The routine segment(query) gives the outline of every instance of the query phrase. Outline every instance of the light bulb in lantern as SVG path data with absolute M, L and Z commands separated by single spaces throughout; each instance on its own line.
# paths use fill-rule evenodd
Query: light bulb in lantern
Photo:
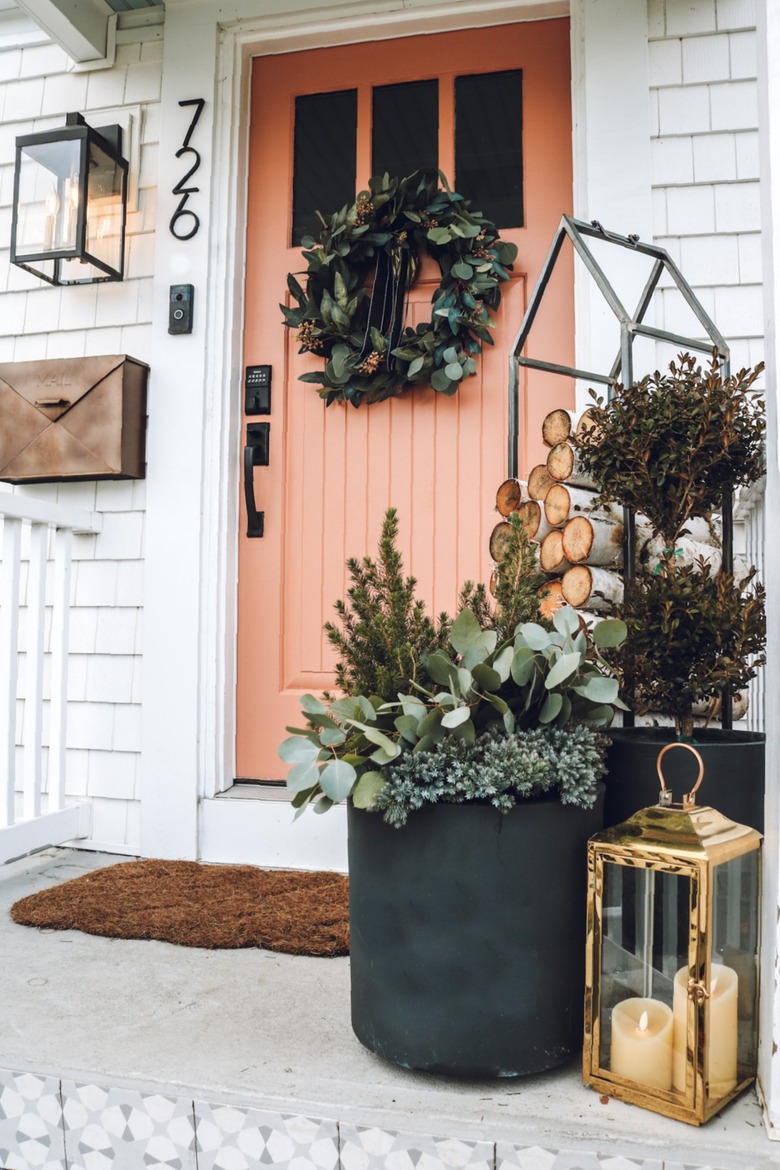
M 56 187 L 53 186 L 46 197 L 44 205 L 46 214 L 44 237 L 44 250 L 50 251 L 53 245 L 57 215 L 58 215 L 60 204 L 59 196 Z

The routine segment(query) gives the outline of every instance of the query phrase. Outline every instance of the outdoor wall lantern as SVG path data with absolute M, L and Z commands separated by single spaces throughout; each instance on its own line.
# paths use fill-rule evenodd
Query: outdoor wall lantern
M 121 154 L 121 127 L 112 126 L 94 130 L 79 113 L 68 113 L 64 128 L 19 136 L 16 141 L 11 252 L 11 262 L 56 286 L 123 280 L 128 164 Z
M 757 972 L 760 833 L 731 821 L 711 807 L 696 807 L 695 796 L 704 772 L 700 754 L 683 742 L 665 746 L 657 759 L 661 793 L 659 805 L 638 812 L 623 824 L 604 830 L 589 842 L 589 890 L 586 974 L 584 1080 L 600 1092 L 691 1124 L 702 1124 L 755 1080 L 757 1045 Z M 660 760 L 672 747 L 690 750 L 700 763 L 697 782 L 682 804 L 673 804 L 663 778 Z

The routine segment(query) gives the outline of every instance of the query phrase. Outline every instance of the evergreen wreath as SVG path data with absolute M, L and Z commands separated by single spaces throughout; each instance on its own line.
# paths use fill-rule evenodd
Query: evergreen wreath
M 281 306 L 285 325 L 297 331 L 300 350 L 324 357 L 325 370 L 301 374 L 300 381 L 319 385 L 326 406 L 337 400 L 355 405 L 383 401 L 417 385 L 430 385 L 441 394 L 454 395 L 465 375 L 473 375 L 482 344 L 493 344 L 489 330 L 495 326 L 490 310 L 497 310 L 501 297 L 499 284 L 507 279 L 518 248 L 500 238 L 495 224 L 471 209 L 468 200 L 451 190 L 444 176 L 419 171 L 405 178 L 374 177 L 352 206 L 346 206 L 327 219 L 318 212 L 322 227 L 318 237 L 303 236 L 303 255 L 308 263 L 305 291 L 291 272 L 286 281 L 298 308 Z M 406 297 L 417 275 L 423 247 L 438 261 L 442 279 L 432 298 L 432 320 L 413 328 L 403 326 Z M 370 291 L 366 283 L 373 272 Z

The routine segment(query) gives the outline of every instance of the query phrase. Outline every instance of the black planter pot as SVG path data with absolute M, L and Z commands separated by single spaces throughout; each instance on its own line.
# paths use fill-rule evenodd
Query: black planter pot
M 708 729 L 696 731 L 692 744 L 702 756 L 705 768 L 703 781 L 696 797 L 698 804 L 712 806 L 729 818 L 763 832 L 764 816 L 765 737 L 762 733 Z M 656 766 L 658 756 L 663 747 L 677 739 L 674 730 L 661 728 L 612 729 L 609 734 L 612 742 L 608 752 L 604 819 L 607 826 L 620 823 L 640 809 L 658 803 L 659 783 Z M 668 753 L 662 763 L 665 781 L 677 802 L 690 790 L 697 774 L 697 764 L 691 753 L 680 750 Z
M 523 803 L 505 815 L 490 806 L 474 804 L 434 805 L 414 812 L 401 830 L 388 826 L 379 814 L 349 808 L 349 842 L 352 1024 L 358 1039 L 369 1049 L 397 1065 L 444 1074 L 474 1077 L 508 1077 L 540 1072 L 565 1062 L 581 1048 L 586 890 L 586 841 L 602 824 L 602 797 L 591 811 L 544 801 Z

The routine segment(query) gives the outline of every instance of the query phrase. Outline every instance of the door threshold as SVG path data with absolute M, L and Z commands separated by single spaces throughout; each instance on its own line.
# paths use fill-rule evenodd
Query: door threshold
M 292 793 L 289 792 L 284 784 L 258 781 L 245 782 L 238 780 L 229 788 L 216 794 L 215 799 L 275 801 L 289 803 L 292 799 Z
M 270 868 L 347 871 L 347 840 L 346 807 L 343 803 L 333 807 L 325 818 L 308 809 L 298 818 L 291 803 L 291 796 L 283 786 L 240 782 L 213 798 L 206 798 L 201 802 L 200 815 L 201 833 L 199 859 L 205 862 L 247 864 Z

